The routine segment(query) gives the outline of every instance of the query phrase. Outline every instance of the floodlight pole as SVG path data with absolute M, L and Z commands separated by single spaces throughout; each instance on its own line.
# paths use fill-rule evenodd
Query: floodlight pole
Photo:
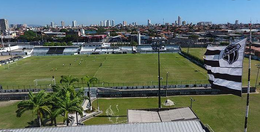
M 97 104 L 98 110 L 99 112 L 99 108 L 98 95 L 98 87 L 96 90 L 96 94 Z
M 195 98 L 194 100 L 191 96 L 190 98 L 191 104 L 190 103 L 190 107 L 192 110 L 192 105 L 195 100 Z
M 167 72 L 166 77 L 166 96 L 167 98 L 167 94 L 168 82 L 168 76 L 169 72 Z
M 159 84 L 158 82 L 159 89 L 158 93 L 159 95 L 158 106 L 160 110 L 161 108 L 161 94 L 160 81 L 161 80 L 160 73 L 160 49 L 159 45 L 157 45 L 158 47 L 157 46 L 158 52 L 158 80 Z M 158 43 L 157 42 L 157 44 L 158 44 Z
M 257 65 L 256 65 L 258 69 L 257 74 L 257 76 L 255 84 L 255 89 L 257 86 L 258 79 L 260 66 L 259 64 Z
M 89 83 L 87 83 L 88 87 L 88 95 L 89 99 L 90 109 L 92 112 L 92 107 L 91 98 L 90 87 Z

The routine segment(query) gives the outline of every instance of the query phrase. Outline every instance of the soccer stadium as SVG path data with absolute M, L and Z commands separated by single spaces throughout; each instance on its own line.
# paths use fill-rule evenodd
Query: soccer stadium
M 42 2 L 30 0 L 26 1 L 13 0 L 1 2 L 0 21 L 0 132 L 22 132 L 33 131 L 47 132 L 51 131 L 60 132 L 168 132 L 258 132 L 260 127 L 259 123 L 260 115 L 259 75 L 260 63 L 260 25 L 254 12 L 259 12 L 259 2 L 242 0 L 210 2 L 205 0 L 197 1 L 188 0 L 184 1 L 142 1 L 134 0 L 126 2 L 104 1 L 82 1 L 76 0 L 72 3 L 66 0 L 62 1 L 46 1 Z M 204 8 L 199 8 L 202 4 Z

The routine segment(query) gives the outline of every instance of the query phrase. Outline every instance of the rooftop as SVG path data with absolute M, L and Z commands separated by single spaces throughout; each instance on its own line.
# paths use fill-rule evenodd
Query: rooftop
M 186 120 L 190 120 L 199 119 L 189 107 L 185 107 L 185 108 L 166 109 L 162 109 L 158 111 L 158 109 L 136 110 L 128 110 L 128 122 L 131 123 L 140 123 L 157 122 L 166 122 L 175 121 Z
M 198 120 L 192 120 L 188 121 L 181 121 L 169 122 L 149 123 L 143 123 L 127 124 L 107 125 L 98 125 L 88 126 L 68 127 L 51 127 L 31 128 L 18 129 L 0 130 L 0 131 L 21 132 L 48 132 L 52 131 L 59 132 L 72 132 L 70 131 L 79 132 L 205 132 L 205 131 L 202 126 Z

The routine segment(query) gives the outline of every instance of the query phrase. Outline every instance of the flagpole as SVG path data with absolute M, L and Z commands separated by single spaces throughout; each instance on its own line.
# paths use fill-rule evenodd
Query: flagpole
M 251 66 L 251 51 L 252 37 L 252 31 L 251 33 L 252 28 L 251 21 L 250 24 L 250 35 L 249 50 L 249 61 L 248 76 L 248 82 L 247 95 L 246 110 L 245 119 L 244 132 L 247 132 L 248 119 L 249 109 L 249 99 L 250 93 L 249 95 L 250 91 L 250 80 Z

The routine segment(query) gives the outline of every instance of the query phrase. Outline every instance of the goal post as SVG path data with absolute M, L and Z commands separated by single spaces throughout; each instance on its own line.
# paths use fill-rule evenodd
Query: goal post
M 56 83 L 55 78 L 40 78 L 42 79 L 37 79 L 33 80 L 33 81 L 35 85 L 35 86 L 42 85 L 56 85 Z

